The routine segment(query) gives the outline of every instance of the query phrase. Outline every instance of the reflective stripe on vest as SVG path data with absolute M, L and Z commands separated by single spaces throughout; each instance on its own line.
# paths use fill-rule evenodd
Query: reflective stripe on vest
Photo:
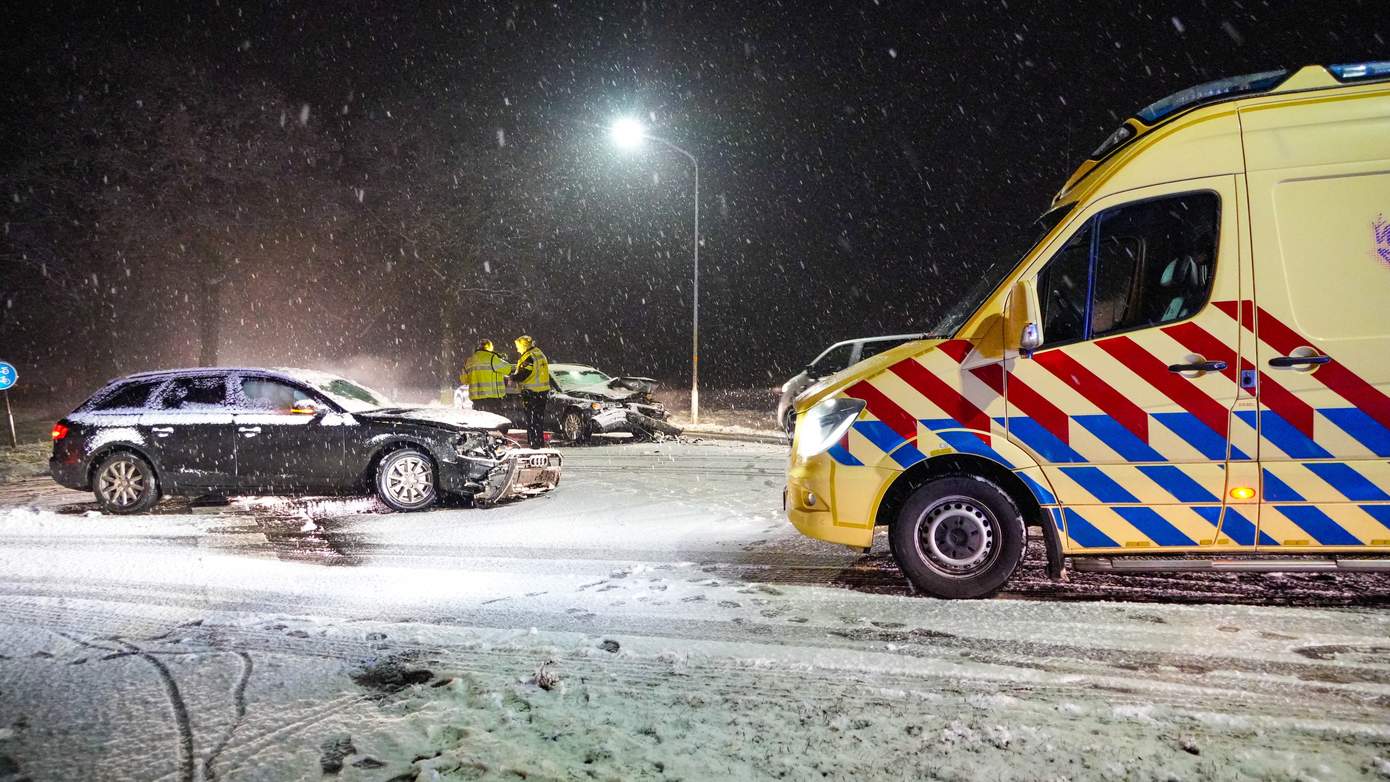
M 469 387 L 469 398 L 475 400 L 501 398 L 505 396 L 505 378 L 512 366 L 501 360 L 497 353 L 481 350 L 474 353 L 465 365 L 466 381 Z
M 540 392 L 550 391 L 550 374 L 548 360 L 540 349 L 533 347 L 524 354 L 518 361 L 518 366 L 522 365 L 529 357 L 533 361 L 530 376 L 519 379 L 519 383 L 525 391 Z

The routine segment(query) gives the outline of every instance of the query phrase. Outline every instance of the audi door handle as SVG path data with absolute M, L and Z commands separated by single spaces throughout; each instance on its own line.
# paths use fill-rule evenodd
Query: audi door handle
M 1293 367 L 1310 366 L 1326 364 L 1331 361 L 1331 357 L 1324 355 L 1315 355 L 1311 356 L 1281 356 L 1270 359 L 1269 365 L 1273 367 L 1286 368 Z
M 261 428 L 258 426 L 253 427 L 239 427 L 238 430 L 239 432 L 244 434 L 251 435 L 257 434 L 261 432 Z
M 1206 361 L 1187 364 L 1174 364 L 1168 366 L 1168 370 L 1175 373 L 1190 372 L 1215 372 L 1224 371 L 1227 367 L 1227 362 L 1216 360 L 1214 361 Z
M 161 437 L 166 436 L 174 432 L 174 427 L 152 427 L 151 432 Z

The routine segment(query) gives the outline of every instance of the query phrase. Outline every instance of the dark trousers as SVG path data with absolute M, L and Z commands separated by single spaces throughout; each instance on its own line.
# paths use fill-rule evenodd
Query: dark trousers
M 544 448 L 544 422 L 546 406 L 549 396 L 549 392 L 538 392 L 522 391 L 522 400 L 525 414 L 528 443 L 532 449 Z
M 473 409 L 508 417 L 504 410 L 505 406 L 503 398 L 490 398 L 486 399 L 473 399 Z

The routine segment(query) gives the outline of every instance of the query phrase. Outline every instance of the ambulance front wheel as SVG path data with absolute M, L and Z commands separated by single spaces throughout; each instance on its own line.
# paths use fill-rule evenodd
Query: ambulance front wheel
M 900 569 L 918 590 L 934 597 L 970 599 L 989 596 L 1001 588 L 1022 561 L 1026 543 L 1025 520 L 1010 496 L 995 483 L 980 477 L 953 475 L 932 479 L 912 493 L 889 528 L 890 548 Z

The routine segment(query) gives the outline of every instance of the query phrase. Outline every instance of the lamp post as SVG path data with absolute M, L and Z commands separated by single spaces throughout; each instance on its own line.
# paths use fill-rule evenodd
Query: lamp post
M 694 221 L 693 274 L 692 357 L 691 361 L 692 375 L 690 413 L 691 424 L 698 424 L 699 400 L 698 389 L 699 335 L 699 251 L 700 245 L 699 222 L 699 166 L 694 154 L 665 139 L 649 135 L 643 125 L 635 119 L 625 118 L 616 121 L 611 128 L 611 136 L 614 143 L 623 149 L 636 149 L 645 141 L 657 142 L 687 158 L 694 168 Z

